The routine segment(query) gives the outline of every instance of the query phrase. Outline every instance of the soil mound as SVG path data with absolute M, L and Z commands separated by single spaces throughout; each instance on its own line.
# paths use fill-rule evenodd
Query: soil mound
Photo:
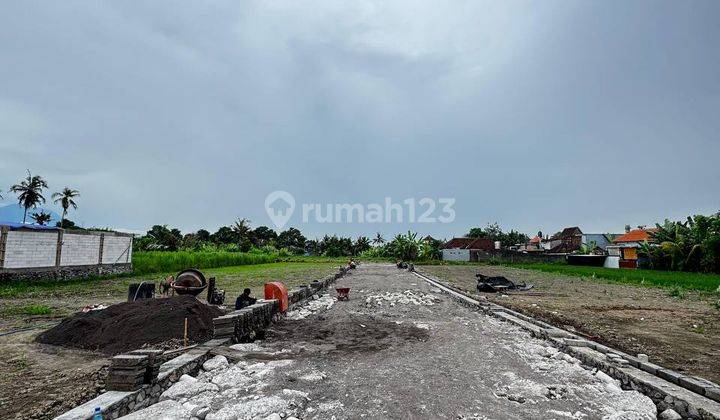
M 196 343 L 211 338 L 213 328 L 212 319 L 223 314 L 220 309 L 202 303 L 192 296 L 177 296 L 170 298 L 151 299 L 113 305 L 103 310 L 76 314 L 64 319 L 60 324 L 38 336 L 35 341 L 42 343 L 98 351 L 109 355 L 113 355 L 140 348 L 144 345 L 158 344 L 173 339 L 182 339 L 184 332 L 184 318 L 188 319 L 188 338 Z

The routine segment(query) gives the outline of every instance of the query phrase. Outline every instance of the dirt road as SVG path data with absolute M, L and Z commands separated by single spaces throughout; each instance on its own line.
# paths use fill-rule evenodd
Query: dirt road
M 655 407 L 649 399 L 633 391 L 623 391 L 608 377 L 584 369 L 579 363 L 518 328 L 459 305 L 411 273 L 386 265 L 364 264 L 338 284 L 351 287 L 351 300 L 338 303 L 330 294 L 313 301 L 304 308 L 290 313 L 287 320 L 273 326 L 265 341 L 233 346 L 236 350 L 247 352 L 247 360 L 228 365 L 219 355 L 196 379 L 188 378 L 167 390 L 159 404 L 133 414 L 129 418 L 142 419 L 161 414 L 177 417 L 203 417 L 207 419 L 270 418 L 432 418 L 524 419 L 581 418 L 636 419 L 655 418 Z

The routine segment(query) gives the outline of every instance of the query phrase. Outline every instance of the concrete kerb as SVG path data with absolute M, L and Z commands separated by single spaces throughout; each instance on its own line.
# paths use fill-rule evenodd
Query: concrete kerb
M 85 420 L 93 418 L 95 407 L 100 407 L 103 418 L 112 420 L 156 403 L 162 393 L 175 383 L 184 374 L 196 374 L 204 362 L 211 357 L 210 353 L 214 349 L 228 344 L 235 340 L 233 335 L 221 337 L 215 337 L 162 364 L 156 381 L 151 384 L 147 384 L 134 391 L 108 391 L 91 400 L 72 409 L 55 418 L 55 420 Z M 234 313 L 243 315 L 242 328 L 254 328 L 253 332 L 260 328 L 265 328 L 269 324 L 268 313 L 271 321 L 279 312 L 279 306 L 277 300 L 262 300 L 256 304 L 239 311 L 235 311 L 217 318 L 233 318 Z M 288 293 L 291 301 L 291 307 L 311 297 L 348 273 L 348 267 L 341 267 L 338 272 L 321 280 L 313 282 L 308 286 L 295 289 Z
M 682 374 L 639 359 L 635 357 L 579 336 L 499 305 L 484 301 L 480 301 L 465 292 L 415 270 L 414 274 L 441 290 L 463 305 L 480 310 L 501 320 L 515 324 L 528 331 L 534 336 L 546 340 L 562 351 L 578 359 L 586 366 L 601 370 L 621 382 L 626 389 L 634 389 L 650 397 L 658 407 L 659 413 L 670 407 L 685 418 L 698 419 L 720 419 L 720 386 L 710 381 L 701 378 L 689 377 Z

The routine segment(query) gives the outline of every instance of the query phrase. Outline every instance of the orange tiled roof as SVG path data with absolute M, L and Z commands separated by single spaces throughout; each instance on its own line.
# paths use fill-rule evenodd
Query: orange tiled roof
M 539 243 L 541 242 L 541 238 L 538 236 L 534 236 L 530 241 L 530 243 L 535 244 Z
M 655 228 L 651 228 L 649 229 L 637 229 L 633 230 L 614 239 L 613 243 L 634 242 L 642 242 L 646 241 L 651 242 L 655 239 L 651 235 L 658 230 Z

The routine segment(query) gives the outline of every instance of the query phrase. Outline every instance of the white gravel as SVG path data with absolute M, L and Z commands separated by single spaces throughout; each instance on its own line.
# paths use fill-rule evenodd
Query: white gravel
M 403 292 L 387 292 L 380 294 L 375 294 L 365 297 L 365 306 L 370 307 L 386 306 L 405 305 L 417 305 L 430 306 L 435 304 L 440 301 L 439 297 L 432 294 L 427 294 L 419 292 L 414 292 L 410 290 L 406 290 Z
M 298 308 L 287 312 L 287 319 L 294 320 L 300 320 L 316 313 L 326 311 L 333 307 L 337 299 L 329 295 L 324 295 L 302 305 Z
M 303 391 L 286 388 L 273 391 L 268 389 L 269 382 L 280 372 L 292 364 L 293 360 L 278 360 L 257 363 L 239 362 L 235 364 L 229 364 L 224 356 L 218 356 L 205 362 L 203 371 L 196 377 L 185 376 L 162 394 L 159 403 L 124 417 L 125 419 L 144 420 L 151 418 L 166 419 L 195 418 L 209 420 L 261 419 L 266 418 L 274 419 L 290 417 L 302 413 L 308 401 L 308 394 Z M 255 352 L 261 347 L 245 346 Z

